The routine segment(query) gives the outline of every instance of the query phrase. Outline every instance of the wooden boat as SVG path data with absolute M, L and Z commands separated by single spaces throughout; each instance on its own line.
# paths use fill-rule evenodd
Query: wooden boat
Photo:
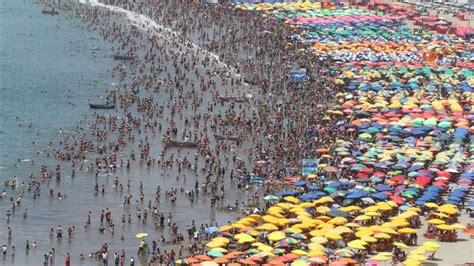
M 199 145 L 198 144 L 197 142 L 185 141 L 178 141 L 170 140 L 169 143 L 171 147 L 175 147 L 190 148 L 195 148 Z
M 90 108 L 93 109 L 115 109 L 115 104 L 97 104 L 89 103 Z
M 214 133 L 214 137 L 218 140 L 224 140 L 226 139 L 230 141 L 235 141 L 239 140 L 239 136 L 235 135 L 226 136 L 215 134 Z
M 133 60 L 134 58 L 134 57 L 127 55 L 115 54 L 114 56 L 114 60 Z

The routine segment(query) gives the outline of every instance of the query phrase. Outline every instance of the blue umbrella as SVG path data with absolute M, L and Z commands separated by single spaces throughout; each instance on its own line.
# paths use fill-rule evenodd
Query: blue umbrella
M 292 196 L 297 195 L 301 192 L 295 191 L 283 191 L 278 193 L 275 195 L 283 197 L 286 196 Z
M 365 197 L 369 195 L 370 194 L 366 191 L 361 190 L 357 190 L 352 193 L 346 196 L 347 199 L 357 199 Z
M 310 185 L 309 184 L 308 189 L 313 190 L 319 190 L 322 188 L 320 186 L 314 185 Z
M 386 194 L 382 192 L 378 192 L 380 193 L 375 193 L 369 196 L 371 197 L 378 200 L 384 200 L 388 198 L 389 196 Z
M 207 227 L 209 228 L 205 229 L 205 232 L 211 234 L 218 231 L 220 229 L 217 227 Z
M 304 186 L 308 183 L 305 181 L 298 181 L 293 183 L 295 184 L 293 185 L 300 186 Z
M 380 184 L 378 185 L 374 188 L 378 191 L 393 191 L 393 188 L 388 185 L 384 184 Z

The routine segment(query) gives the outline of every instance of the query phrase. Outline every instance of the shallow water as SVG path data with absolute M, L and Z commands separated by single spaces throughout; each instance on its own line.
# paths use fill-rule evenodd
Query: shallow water
M 81 30 L 79 22 L 67 19 L 61 14 L 57 16 L 46 16 L 41 13 L 41 8 L 32 1 L 4 0 L 0 6 L 0 71 L 1 75 L 0 120 L 0 186 L 3 191 L 3 181 L 16 178 L 19 182 L 29 182 L 28 176 L 33 173 L 37 177 L 41 163 L 53 168 L 58 162 L 39 153 L 45 149 L 50 141 L 56 142 L 63 137 L 60 128 L 71 133 L 83 116 L 92 114 L 87 105 L 89 101 L 94 102 L 115 82 L 108 73 L 116 64 L 111 57 L 110 44 L 99 39 L 97 35 Z M 133 237 L 140 232 L 150 232 L 150 240 L 159 238 L 163 235 L 168 238 L 171 229 L 154 230 L 150 217 L 148 225 L 136 224 L 134 197 L 130 208 L 121 207 L 126 190 L 122 193 L 116 192 L 113 186 L 113 176 L 99 174 L 97 179 L 85 173 L 78 173 L 74 179 L 68 176 L 70 163 L 61 163 L 63 175 L 61 183 L 42 184 L 41 197 L 33 201 L 30 193 L 25 190 L 6 188 L 7 198 L 0 200 L 0 245 L 16 246 L 16 257 L 0 258 L 0 265 L 39 265 L 43 260 L 42 254 L 56 248 L 56 264 L 63 264 L 65 251 L 71 253 L 73 265 L 78 264 L 79 254 L 88 254 L 99 249 L 102 243 L 108 243 L 110 250 L 109 254 L 125 249 L 128 258 L 137 251 L 138 240 Z M 234 218 L 237 214 L 219 213 L 210 208 L 210 199 L 202 196 L 192 204 L 178 192 L 178 201 L 173 205 L 166 201 L 163 195 L 159 209 L 166 214 L 171 211 L 181 233 L 192 218 L 197 224 L 215 222 L 222 224 Z M 193 190 L 195 178 L 202 181 L 202 177 L 185 171 L 188 178 L 186 184 L 175 182 L 176 173 L 171 171 L 169 178 L 160 177 L 161 171 L 157 165 L 155 169 L 146 169 L 135 167 L 130 171 L 118 170 L 115 174 L 125 186 L 127 180 L 132 179 L 131 193 L 137 196 L 139 180 L 144 182 L 145 202 L 151 199 L 157 186 L 161 184 L 162 192 L 170 187 L 183 187 L 188 190 Z M 100 210 L 110 208 L 116 225 L 114 236 L 109 231 L 101 235 L 98 230 Z M 49 228 L 60 225 L 65 229 L 74 225 L 77 233 L 70 240 L 66 236 L 60 241 L 49 238 Z M 24 200 L 8 223 L 5 218 L 5 212 L 11 205 L 9 197 L 15 198 L 24 193 Z M 106 186 L 106 195 L 93 195 L 92 191 L 95 181 Z M 129 226 L 120 226 L 120 215 L 132 213 L 133 223 Z M 92 210 L 92 228 L 85 233 L 83 228 L 88 210 Z M 26 240 L 38 242 L 38 247 L 31 250 L 27 257 L 24 249 Z M 54 189 L 55 195 L 59 191 L 67 196 L 63 201 L 47 195 L 48 189 Z M 152 150 L 161 150 L 159 134 L 151 142 Z M 227 204 L 245 196 L 237 192 L 225 199 Z M 12 227 L 13 239 L 7 242 L 7 227 Z M 96 260 L 86 259 L 84 265 L 96 265 Z M 21 214 L 24 208 L 28 208 L 28 215 L 25 220 Z M 101 49 L 94 54 L 88 47 L 97 46 Z M 233 187 L 227 181 L 225 187 L 228 192 Z M 119 239 L 123 234 L 125 241 Z M 35 160 L 33 166 L 29 160 Z M 161 246 L 162 250 L 170 248 Z

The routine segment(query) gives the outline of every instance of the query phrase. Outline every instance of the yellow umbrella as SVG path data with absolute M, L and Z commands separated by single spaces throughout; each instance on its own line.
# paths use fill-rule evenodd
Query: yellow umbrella
M 322 236 L 321 236 L 317 235 L 319 236 L 315 236 L 310 239 L 312 243 L 315 243 L 324 244 L 328 242 L 328 239 Z
M 223 237 L 216 237 L 212 239 L 211 242 L 221 242 L 227 244 L 231 241 L 227 238 Z
M 362 209 L 358 206 L 351 205 L 351 206 L 344 207 L 340 208 L 341 211 L 348 212 L 352 212 L 361 210 Z
M 272 223 L 266 223 L 262 225 L 261 225 L 255 228 L 258 230 L 271 231 L 275 231 L 279 229 L 277 226 Z M 276 224 L 276 221 L 275 222 Z
M 337 225 L 341 225 L 347 223 L 348 220 L 346 218 L 342 217 L 336 217 L 332 219 L 327 222 L 329 224 Z
M 308 257 L 320 256 L 324 256 L 327 254 L 324 251 L 320 250 L 310 250 L 307 254 Z
M 366 246 L 368 243 L 364 241 L 360 240 L 354 240 L 350 242 L 347 245 L 348 247 L 362 250 L 366 249 Z
M 230 231 L 228 230 L 235 228 L 231 225 L 223 225 L 225 226 L 221 226 L 219 229 L 219 231 L 223 232 L 228 231 Z
M 214 248 L 209 251 L 215 251 L 219 252 L 224 253 L 228 252 L 228 250 L 221 247 L 216 247 L 218 248 Z
M 428 220 L 429 225 L 430 224 L 434 224 L 438 225 L 441 224 L 445 224 L 445 221 L 438 219 L 430 219 L 432 220 Z
M 403 261 L 403 264 L 407 266 L 417 266 L 421 265 L 421 261 L 420 263 L 419 261 L 412 258 L 408 258 L 407 260 Z
M 435 215 L 442 218 L 449 218 L 449 216 L 443 213 L 435 213 L 437 212 L 433 213 Z
M 405 211 L 410 211 L 420 213 L 422 210 L 419 208 L 415 207 L 411 207 L 409 208 Z
M 405 249 L 409 248 L 410 247 L 405 244 L 400 242 L 394 242 L 393 245 L 397 247 Z
M 364 236 L 363 237 L 362 235 L 361 240 L 366 242 L 369 243 L 374 243 L 378 241 L 377 239 L 371 236 L 366 235 Z
M 284 232 L 280 231 L 277 231 L 273 232 L 269 234 L 268 234 L 267 238 L 271 241 L 278 241 L 285 238 L 286 236 L 286 234 Z
M 318 206 L 320 207 L 316 208 L 316 210 L 318 213 L 322 213 L 324 214 L 332 210 L 328 207 L 326 206 Z
M 356 223 L 348 223 L 344 225 L 347 227 L 354 227 L 355 228 L 360 227 L 360 225 Z
M 265 222 L 273 224 L 277 223 L 277 222 L 279 218 L 274 216 L 268 215 L 263 216 L 262 218 Z
M 258 247 L 259 250 L 263 252 L 266 251 L 272 251 L 273 249 L 273 247 L 266 245 L 262 245 Z
M 328 231 L 324 236 L 326 238 L 330 240 L 340 240 L 342 239 L 342 235 L 341 237 L 337 232 L 332 231 Z
M 223 246 L 227 245 L 226 244 L 222 242 L 210 242 L 206 244 L 206 247 L 213 249 L 211 248 L 217 248 Z
M 423 205 L 429 208 L 439 208 L 439 204 L 438 206 L 436 203 L 430 202 L 428 202 Z
M 242 233 L 239 234 L 233 237 L 240 243 L 245 243 L 254 242 L 255 240 L 255 238 L 250 235 Z
M 291 253 L 302 256 L 306 256 L 307 254 L 307 252 L 300 249 L 296 249 L 298 250 L 292 250 Z
M 401 229 L 400 229 L 397 231 L 401 234 L 416 234 L 417 231 L 415 229 L 411 228 L 403 228 Z
M 322 245 L 318 243 L 316 243 L 312 242 L 308 244 L 308 248 L 311 250 L 324 250 L 325 247 Z
M 399 217 L 408 218 L 415 217 L 413 216 L 418 216 L 420 215 L 416 212 L 411 211 L 407 211 L 399 215 Z
M 246 233 L 250 235 L 255 237 L 256 236 L 260 236 L 261 234 L 261 233 L 257 231 L 252 229 L 252 230 L 247 231 Z
M 300 202 L 301 201 L 297 198 L 292 196 L 287 196 L 282 199 L 284 200 L 291 203 L 296 204 Z
M 349 228 L 345 226 L 339 226 L 335 228 L 334 227 L 334 231 L 338 232 L 339 234 L 344 233 L 352 233 L 352 230 Z
M 354 221 L 366 221 L 372 218 L 368 217 L 370 216 L 364 215 L 360 215 L 356 217 L 355 216 Z
M 432 241 L 427 241 L 423 243 L 422 246 L 435 248 L 439 248 L 441 246 L 437 243 Z
M 368 207 L 362 210 L 365 212 L 374 212 L 378 211 L 380 207 L 376 205 L 373 205 Z
M 286 229 L 285 230 L 292 233 L 301 233 L 303 230 L 299 228 L 295 227 L 291 227 Z
M 391 236 L 385 233 L 378 233 L 374 235 L 375 238 L 380 239 L 390 239 L 391 237 Z
M 436 226 L 438 227 L 437 228 L 441 230 L 445 230 L 450 231 L 457 229 L 455 227 L 451 225 L 441 224 Z

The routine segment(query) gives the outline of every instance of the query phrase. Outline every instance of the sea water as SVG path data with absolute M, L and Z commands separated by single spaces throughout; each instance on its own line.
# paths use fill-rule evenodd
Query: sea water
M 0 190 L 3 190 L 3 182 L 8 179 L 28 183 L 30 173 L 38 178 L 40 165 L 47 165 L 50 171 L 59 162 L 46 155 L 49 142 L 56 144 L 68 134 L 72 134 L 83 118 L 92 114 L 88 102 L 99 102 L 107 89 L 111 89 L 118 81 L 111 78 L 110 70 L 118 64 L 112 60 L 111 44 L 101 40 L 97 33 L 82 30 L 80 21 L 66 18 L 62 13 L 56 16 L 42 15 L 40 6 L 31 0 L 2 0 L 0 6 Z M 170 228 L 154 230 L 151 218 L 150 225 L 137 224 L 134 207 L 125 209 L 122 205 L 124 195 L 113 192 L 113 176 L 100 174 L 98 178 L 79 172 L 74 179 L 70 175 L 70 162 L 61 163 L 63 175 L 60 185 L 53 180 L 49 185 L 42 183 L 41 196 L 33 201 L 30 193 L 26 192 L 23 202 L 8 223 L 5 217 L 6 210 L 11 207 L 10 197 L 16 199 L 25 190 L 7 188 L 7 197 L 0 200 L 0 245 L 6 244 L 10 251 L 12 246 L 16 246 L 16 257 L 0 258 L 0 265 L 40 265 L 43 260 L 42 254 L 55 249 L 56 254 L 55 261 L 59 266 L 64 262 L 64 252 L 70 252 L 74 266 L 79 264 L 79 254 L 87 255 L 99 249 L 101 244 L 108 243 L 111 252 L 119 252 L 123 247 L 128 257 L 135 256 L 139 241 L 135 237 L 135 233 L 150 232 L 150 239 L 158 239 L 163 235 L 169 240 Z M 180 233 L 193 218 L 197 225 L 217 221 L 220 225 L 233 218 L 235 214 L 218 213 L 210 207 L 209 197 L 199 197 L 193 204 L 179 196 L 175 205 L 168 202 L 160 203 L 160 212 L 173 212 L 173 219 L 180 227 Z M 132 168 L 130 172 L 119 170 L 114 176 L 118 176 L 125 187 L 128 178 L 132 180 L 131 194 L 138 195 L 138 181 L 143 181 L 147 201 L 151 198 L 157 186 L 161 185 L 162 191 L 175 186 L 174 178 L 178 173 L 172 173 L 168 179 L 159 178 L 159 170 Z M 100 211 L 108 207 L 112 212 L 116 226 L 115 235 L 108 232 L 100 234 L 98 222 Z M 61 240 L 49 239 L 49 228 L 62 226 L 67 236 L 66 229 L 73 225 L 77 228 L 74 237 L 70 239 L 66 236 Z M 120 215 L 132 213 L 133 221 L 132 226 L 120 226 Z M 105 185 L 107 192 L 103 195 L 93 195 L 92 190 L 95 182 Z M 92 227 L 86 233 L 83 228 L 88 211 L 92 211 Z M 26 255 L 25 248 L 26 240 L 38 242 L 38 246 Z M 179 185 L 187 190 L 193 190 L 195 179 L 190 177 L 186 185 Z M 55 195 L 59 192 L 68 197 L 62 200 L 47 195 L 52 188 Z M 7 242 L 7 228 L 12 228 L 13 238 Z M 158 137 L 154 142 L 155 150 L 159 150 L 161 145 Z M 225 199 L 231 202 L 243 195 L 237 194 Z M 84 265 L 96 264 L 94 259 L 85 259 Z M 29 209 L 26 220 L 21 214 L 24 208 Z M 230 184 L 226 182 L 226 189 L 231 190 Z M 123 23 L 130 23 L 125 15 Z M 96 51 L 89 49 L 96 46 L 100 48 Z M 159 247 L 169 250 L 169 246 Z

